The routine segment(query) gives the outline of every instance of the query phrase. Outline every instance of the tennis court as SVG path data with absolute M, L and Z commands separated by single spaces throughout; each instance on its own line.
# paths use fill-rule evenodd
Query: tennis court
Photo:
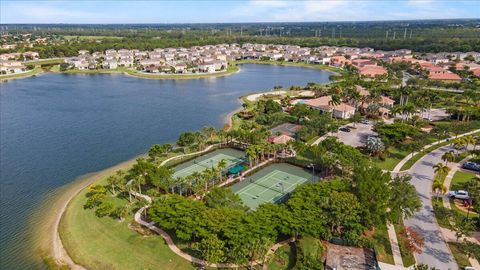
M 229 148 L 216 150 L 212 152 L 198 157 L 192 160 L 190 160 L 175 167 L 174 170 L 175 172 L 173 176 L 175 178 L 188 176 L 196 172 L 201 172 L 209 168 L 216 167 L 222 159 L 226 161 L 227 166 L 225 167 L 227 168 L 240 162 L 243 157 L 245 156 L 244 152 Z
M 246 206 L 252 209 L 256 209 L 261 204 L 268 202 L 278 203 L 287 198 L 289 193 L 293 192 L 299 185 L 312 181 L 312 176 L 311 172 L 299 167 L 284 163 L 271 165 L 248 177 L 246 179 L 232 187 L 233 191 L 240 196 Z

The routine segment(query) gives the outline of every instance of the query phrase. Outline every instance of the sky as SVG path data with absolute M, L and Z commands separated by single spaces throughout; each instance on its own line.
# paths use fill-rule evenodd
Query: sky
M 24 1 L 0 0 L 0 23 L 104 23 L 216 23 L 259 22 L 298 22 L 331 21 L 362 21 L 385 20 L 436 19 L 463 18 L 480 18 L 480 0 L 457 1 L 453 0 L 372 0 L 368 1 L 360 0 L 322 0 L 310 1 L 254 0 L 204 1 L 130 1 L 126 0 L 120 1 Z

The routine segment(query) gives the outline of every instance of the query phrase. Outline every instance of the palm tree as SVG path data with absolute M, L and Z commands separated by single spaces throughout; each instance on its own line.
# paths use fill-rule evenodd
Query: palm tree
M 251 167 L 253 167 L 253 161 L 257 155 L 256 148 L 254 145 L 249 145 L 245 150 L 245 152 L 249 160 L 250 166 Z
M 445 194 L 447 191 L 447 189 L 443 183 L 438 180 L 435 180 L 432 185 L 432 189 L 435 193 L 438 201 L 439 195 L 440 193 Z
M 335 94 L 331 96 L 331 99 L 328 103 L 328 105 L 333 107 L 341 104 L 341 100 L 339 96 Z M 333 109 L 332 111 L 332 114 L 331 115 L 333 119 Z
M 219 173 L 219 178 L 221 182 L 222 180 L 222 171 L 226 168 L 227 164 L 226 160 L 225 159 L 221 159 L 218 163 L 217 166 Z
M 438 176 L 442 175 L 446 175 L 450 170 L 451 169 L 447 166 L 441 163 L 439 163 L 433 166 L 435 174 Z
M 445 160 L 445 165 L 448 165 L 448 162 L 453 162 L 455 160 L 455 156 L 453 151 L 449 151 L 449 152 L 444 153 L 441 158 L 444 162 Z
M 470 144 L 474 145 L 476 144 L 476 140 L 475 139 L 472 135 L 467 135 L 469 136 L 465 136 L 464 135 L 463 140 L 465 144 L 465 146 L 467 149 L 468 151 L 468 147 Z
M 107 181 L 110 186 L 111 184 L 112 192 L 113 196 L 116 196 L 115 187 L 117 185 L 120 183 L 120 179 L 115 175 L 112 175 L 107 178 Z
M 141 175 L 140 175 L 135 178 L 135 182 L 138 186 L 138 190 L 140 194 L 142 193 L 141 186 L 142 185 L 146 183 L 146 178 L 145 180 L 146 173 Z

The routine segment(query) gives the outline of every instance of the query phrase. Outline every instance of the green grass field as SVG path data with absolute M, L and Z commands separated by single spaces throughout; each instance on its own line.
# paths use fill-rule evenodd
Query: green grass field
M 33 76 L 39 74 L 43 72 L 43 69 L 39 67 L 35 67 L 35 68 L 29 71 L 22 73 L 16 74 L 0 75 L 0 80 L 4 80 L 21 78 L 26 77 Z
M 466 185 L 471 179 L 476 178 L 475 173 L 471 172 L 457 171 L 454 175 L 450 186 L 450 190 L 457 190 L 464 189 L 468 190 Z M 466 216 L 467 212 L 460 210 L 454 202 L 454 200 L 450 200 L 451 208 L 455 210 L 459 213 Z M 478 214 L 474 212 L 470 212 L 468 215 L 471 217 L 476 217 L 480 216 Z
M 281 247 L 275 251 L 274 255 L 269 264 L 268 267 L 269 270 L 286 270 L 291 269 L 295 266 L 296 260 L 296 253 L 294 244 L 289 244 L 291 245 L 286 245 Z
M 448 245 L 459 267 L 462 269 L 467 266 L 471 266 L 467 256 L 462 252 L 461 251 L 458 243 L 456 243 L 448 242 Z
M 402 166 L 401 171 L 410 169 L 418 160 L 422 158 L 427 154 L 441 147 L 448 145 L 450 142 L 446 141 L 448 142 L 445 142 L 429 147 L 423 151 L 416 154 Z
M 133 217 L 123 222 L 117 220 L 109 217 L 99 218 L 95 215 L 93 210 L 84 210 L 83 206 L 86 200 L 85 194 L 88 190 L 84 190 L 71 201 L 69 206 L 62 219 L 60 226 L 60 233 L 63 243 L 69 254 L 75 262 L 87 267 L 89 269 L 180 269 L 194 269 L 194 267 L 187 261 L 178 256 L 171 251 L 160 236 L 156 235 L 148 236 L 143 236 L 128 227 Z M 117 204 L 123 204 L 127 201 L 115 198 L 111 199 Z M 99 184 L 106 184 L 102 180 Z
M 372 242 L 377 252 L 378 260 L 382 262 L 390 264 L 394 264 L 393 256 L 389 238 L 388 235 L 388 230 L 386 224 L 385 225 L 376 227 L 373 235 L 369 238 Z
M 408 152 L 395 148 L 391 147 L 387 150 L 389 151 L 389 155 L 383 160 L 382 160 L 378 158 L 373 159 L 374 163 L 381 169 L 388 170 L 393 170 L 398 163 L 409 154 Z

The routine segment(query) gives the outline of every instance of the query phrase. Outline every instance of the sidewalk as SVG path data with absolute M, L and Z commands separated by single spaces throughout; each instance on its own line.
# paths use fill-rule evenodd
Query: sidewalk
M 440 144 L 449 140 L 466 136 L 479 132 L 480 132 L 480 129 L 477 129 L 457 136 L 453 136 L 449 138 L 438 141 L 435 142 L 425 146 L 422 149 L 422 151 L 429 148 L 430 147 L 435 145 Z M 397 173 L 399 173 L 404 164 L 419 152 L 413 152 L 413 156 L 412 153 L 409 154 L 396 165 L 392 172 Z
M 387 224 L 388 231 L 388 235 L 389 237 L 392 250 L 393 257 L 395 265 L 395 266 L 399 266 L 403 267 L 403 262 L 399 246 L 398 241 L 395 230 L 394 226 L 391 224 Z

